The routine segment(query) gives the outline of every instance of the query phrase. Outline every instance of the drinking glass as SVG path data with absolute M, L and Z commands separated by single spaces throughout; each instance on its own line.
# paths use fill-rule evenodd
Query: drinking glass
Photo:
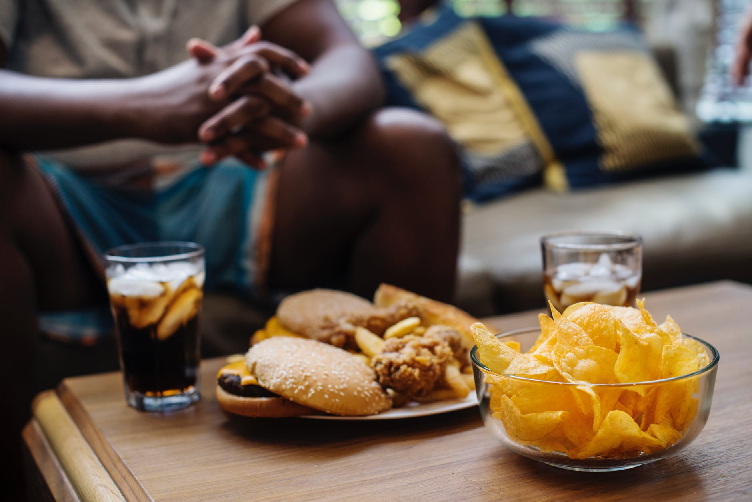
M 541 237 L 541 244 L 543 267 L 544 292 L 547 299 L 560 311 L 575 303 L 589 301 L 604 304 L 622 306 L 634 306 L 640 288 L 642 272 L 642 239 L 639 235 L 615 232 L 571 231 L 551 234 Z
M 123 372 L 126 400 L 130 406 L 143 411 L 167 411 L 186 407 L 200 399 L 198 372 L 200 363 L 199 322 L 205 275 L 204 249 L 199 245 L 189 242 L 158 242 L 120 246 L 105 253 L 108 292 L 115 322 L 121 366 Z

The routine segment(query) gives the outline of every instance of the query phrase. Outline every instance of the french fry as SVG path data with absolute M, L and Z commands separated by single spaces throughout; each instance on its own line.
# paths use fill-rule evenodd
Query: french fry
M 453 389 L 448 389 L 442 388 L 440 389 L 435 389 L 431 391 L 426 395 L 422 397 L 415 397 L 414 400 L 420 402 L 433 402 L 438 401 L 455 399 L 458 397 L 456 393 Z
M 422 336 L 424 335 L 426 331 L 426 327 L 421 326 L 417 326 L 412 332 L 413 335 L 418 336 Z
M 462 375 L 456 366 L 448 365 L 445 371 L 445 379 L 451 388 L 456 393 L 456 397 L 465 398 L 470 393 L 470 389 Z
M 475 385 L 475 380 L 473 375 L 472 374 L 462 373 L 461 376 L 464 380 L 466 384 L 471 390 L 475 390 L 476 386 Z
M 371 357 L 382 352 L 384 347 L 384 340 L 372 332 L 365 328 L 357 327 L 355 333 L 355 340 L 357 345 L 366 356 Z
M 365 364 L 370 366 L 370 357 L 366 356 L 365 354 L 359 353 L 354 353 L 353 356 L 359 359 Z
M 400 321 L 387 329 L 384 335 L 385 339 L 396 337 L 402 337 L 409 334 L 420 325 L 421 321 L 419 317 L 409 317 Z

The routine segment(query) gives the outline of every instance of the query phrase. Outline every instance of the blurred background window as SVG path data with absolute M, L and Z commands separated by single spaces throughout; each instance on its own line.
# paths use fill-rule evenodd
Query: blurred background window
M 434 0 L 336 0 L 342 14 L 367 48 L 376 46 L 399 34 L 403 28 L 404 17 L 409 18 L 426 6 L 442 3 L 449 5 L 461 16 L 497 16 L 511 13 L 516 16 L 532 16 L 549 18 L 594 31 L 604 31 L 612 29 L 624 22 L 633 22 L 642 29 L 651 45 L 671 47 L 675 54 L 679 89 L 683 108 L 687 115 L 702 122 L 752 123 L 752 84 L 738 89 L 731 84 L 729 69 L 734 56 L 734 47 L 740 22 L 752 4 L 751 0 L 445 0 L 441 2 Z M 400 4 L 405 6 L 401 17 Z
M 745 17 L 746 12 L 752 5 L 749 0 L 716 0 L 715 27 L 715 37 L 707 62 L 702 89 L 697 106 L 697 113 L 700 119 L 706 122 L 741 122 L 749 124 L 752 120 L 752 87 L 749 77 L 745 86 L 739 87 L 734 86 L 730 77 L 730 70 L 734 57 L 739 25 Z
M 519 16 L 533 16 L 554 18 L 581 27 L 598 31 L 610 29 L 624 21 L 635 21 L 642 24 L 653 0 L 467 0 L 447 0 L 446 3 L 452 6 L 459 15 L 468 17 L 473 16 L 494 16 L 510 13 Z M 365 45 L 370 46 L 376 45 L 398 34 L 403 27 L 398 17 L 400 9 L 398 0 L 336 0 L 343 17 L 348 20 Z M 434 2 L 417 0 L 412 3 L 426 4 Z

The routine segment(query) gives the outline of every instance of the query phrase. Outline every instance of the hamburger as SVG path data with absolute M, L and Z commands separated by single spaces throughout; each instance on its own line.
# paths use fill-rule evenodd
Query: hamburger
M 372 415 L 391 408 L 392 401 L 376 380 L 374 370 L 345 350 L 315 340 L 292 337 L 274 337 L 262 341 L 251 347 L 244 360 L 226 366 L 219 371 L 216 391 L 217 401 L 222 409 L 234 414 L 252 417 L 287 417 L 326 413 L 345 416 Z
M 469 364 L 468 350 L 475 344 L 468 327 L 477 320 L 455 307 L 385 284 L 378 288 L 373 303 L 350 293 L 323 289 L 306 291 L 289 296 L 280 303 L 275 316 L 269 319 L 264 329 L 257 331 L 251 339 L 251 347 L 244 360 L 227 365 L 218 374 L 217 397 L 221 408 L 232 413 L 255 417 L 282 417 L 308 415 L 322 412 L 343 415 L 369 415 L 390 409 L 392 397 L 398 402 L 429 397 L 434 389 L 446 385 L 446 373 L 452 364 L 464 369 Z M 358 330 L 366 330 L 381 348 L 373 351 L 362 350 L 356 337 Z M 416 327 L 392 340 L 389 333 L 402 321 Z

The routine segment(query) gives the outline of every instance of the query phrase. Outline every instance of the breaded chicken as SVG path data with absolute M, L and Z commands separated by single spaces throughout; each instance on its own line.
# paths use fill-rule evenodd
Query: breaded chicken
M 450 348 L 455 358 L 456 359 L 461 362 L 467 360 L 467 351 L 462 344 L 462 336 L 459 331 L 451 327 L 444 325 L 433 325 L 428 328 L 423 336 L 426 338 L 438 340 L 445 342 Z
M 394 390 L 409 397 L 422 397 L 429 393 L 435 386 L 437 382 L 443 378 L 447 363 L 454 353 L 448 343 L 438 337 L 431 338 L 409 335 L 401 338 L 391 338 L 386 341 L 383 352 L 374 356 L 370 362 L 376 373 L 378 382 L 383 386 Z

